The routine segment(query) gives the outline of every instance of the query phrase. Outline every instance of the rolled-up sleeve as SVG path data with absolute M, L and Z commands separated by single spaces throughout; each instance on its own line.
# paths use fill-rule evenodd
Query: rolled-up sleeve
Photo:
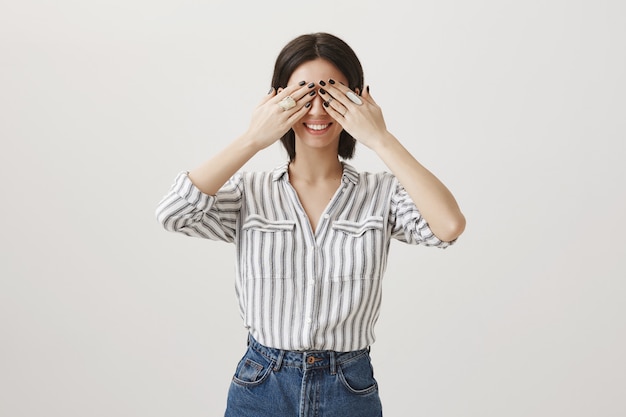
M 196 187 L 188 177 L 188 172 L 180 172 L 170 190 L 159 203 L 156 210 L 156 217 L 166 230 L 185 234 L 189 236 L 229 242 L 233 242 L 235 238 L 237 223 L 242 201 L 241 175 L 237 174 L 230 179 L 218 192 L 215 196 L 205 194 Z
M 446 248 L 455 242 L 446 242 L 441 240 L 434 235 L 425 219 L 422 216 L 412 199 L 402 185 L 396 179 L 396 184 L 391 197 L 389 223 L 391 227 L 391 237 L 403 242 L 411 244 L 419 244 L 442 248 Z

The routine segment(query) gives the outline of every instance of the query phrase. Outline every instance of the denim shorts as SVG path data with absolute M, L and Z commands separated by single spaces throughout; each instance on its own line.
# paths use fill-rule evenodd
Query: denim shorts
M 382 409 L 377 383 L 374 377 L 368 349 L 350 352 L 318 351 L 305 352 L 280 350 L 261 345 L 250 335 L 247 350 L 237 367 L 229 389 L 225 417 L 382 417 Z

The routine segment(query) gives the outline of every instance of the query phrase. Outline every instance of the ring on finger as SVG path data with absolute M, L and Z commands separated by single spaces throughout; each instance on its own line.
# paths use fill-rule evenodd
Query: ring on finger
M 355 93 L 350 90 L 345 93 L 345 94 L 349 100 L 358 105 L 362 105 L 362 101 Z
M 278 103 L 278 106 L 284 111 L 290 110 L 291 109 L 296 106 L 296 102 L 291 96 L 287 96 Z

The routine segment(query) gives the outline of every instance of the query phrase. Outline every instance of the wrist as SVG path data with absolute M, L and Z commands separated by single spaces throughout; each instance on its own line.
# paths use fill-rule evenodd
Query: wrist
M 235 146 L 242 152 L 253 155 L 265 147 L 259 139 L 257 135 L 251 134 L 250 132 L 246 132 L 240 136 L 235 140 Z
M 376 140 L 372 141 L 372 145 L 371 147 L 374 152 L 379 153 L 384 152 L 395 145 L 399 143 L 396 137 L 386 130 L 384 133 L 378 136 Z

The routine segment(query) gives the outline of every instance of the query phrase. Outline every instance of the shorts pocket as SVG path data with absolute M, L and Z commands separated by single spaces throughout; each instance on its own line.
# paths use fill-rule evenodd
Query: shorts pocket
M 373 374 L 373 368 L 368 354 L 364 354 L 352 360 L 338 366 L 338 376 L 345 388 L 352 393 L 358 395 L 366 395 L 377 391 L 378 386 Z
M 275 361 L 269 360 L 258 353 L 249 349 L 239 363 L 233 377 L 233 382 L 239 385 L 249 387 L 259 385 L 263 383 L 271 372 Z

